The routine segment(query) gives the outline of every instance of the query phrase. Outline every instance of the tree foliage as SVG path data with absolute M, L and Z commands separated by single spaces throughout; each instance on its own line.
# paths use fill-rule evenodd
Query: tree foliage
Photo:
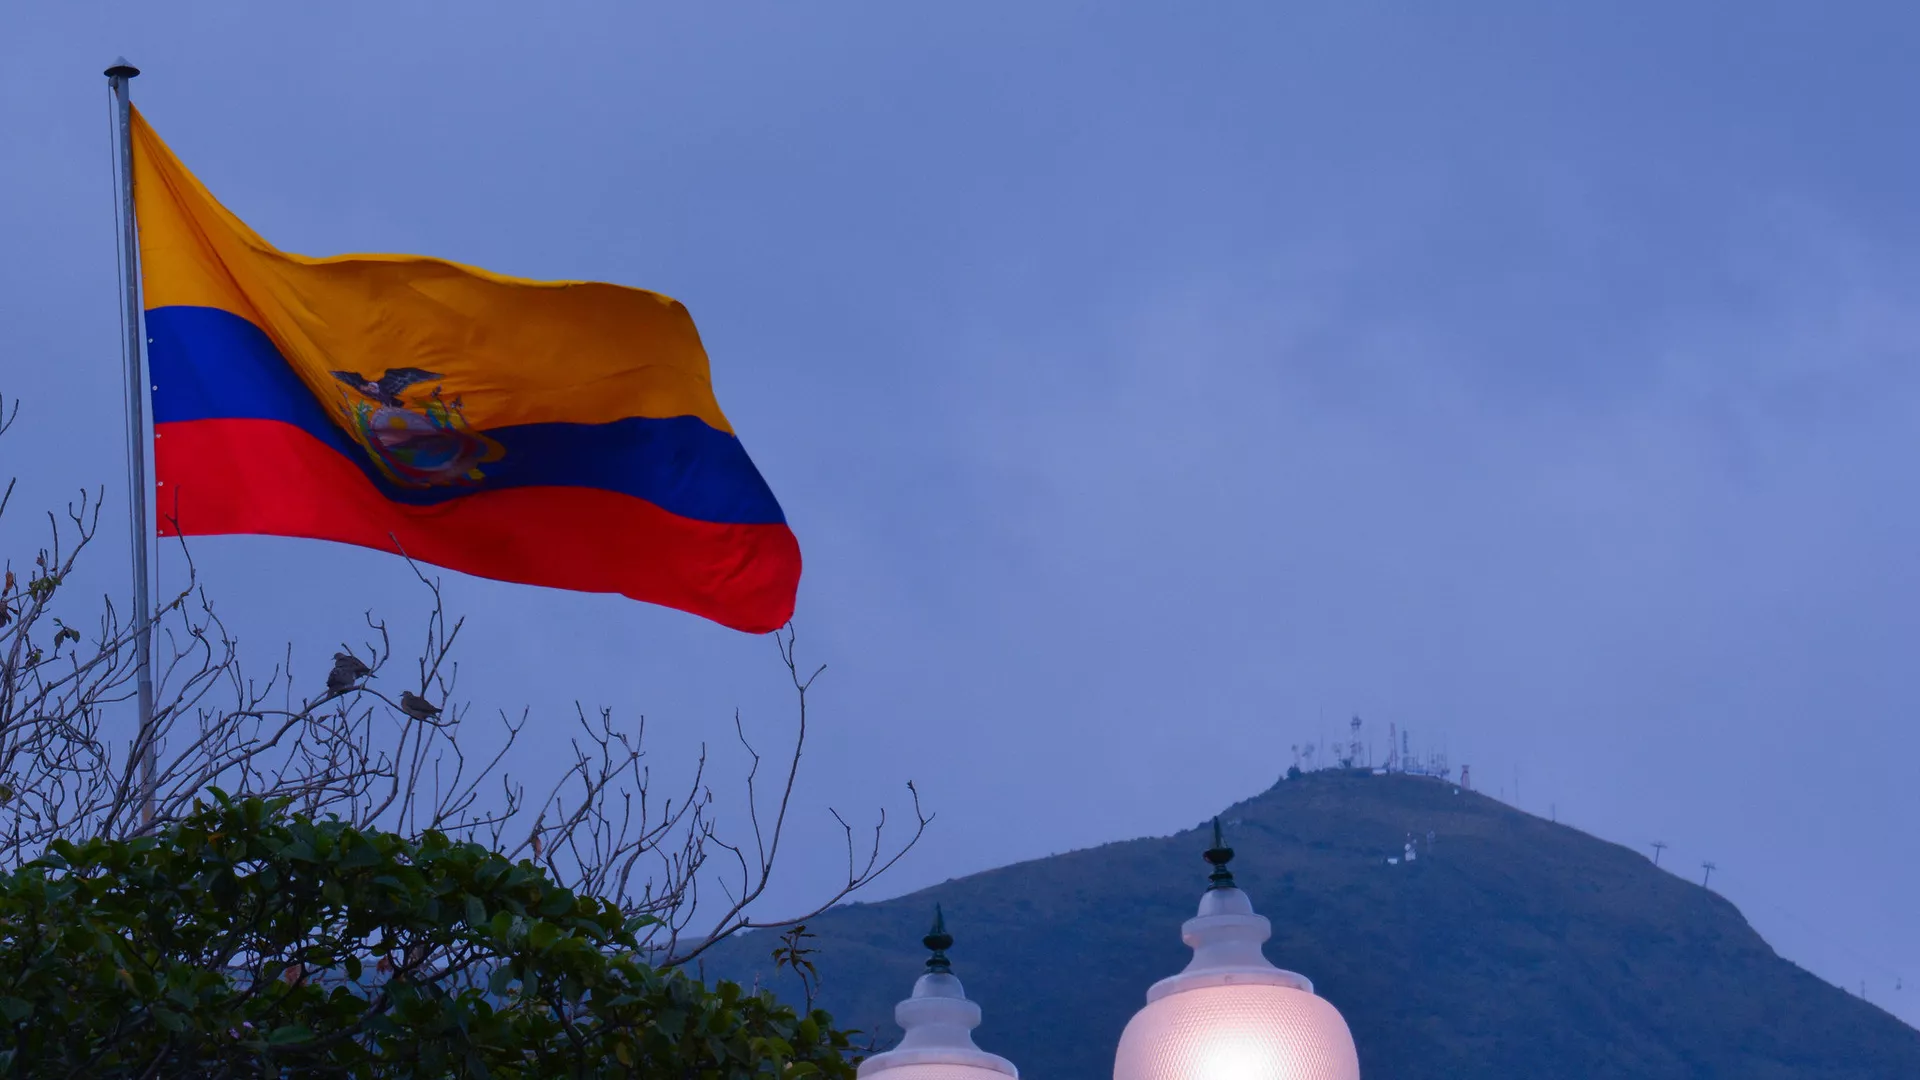
M 0 878 L 0 1075 L 83 1077 L 802 1077 L 850 1078 L 849 1039 L 823 1012 L 804 1014 L 728 982 L 708 989 L 681 970 L 652 967 L 638 937 L 649 917 L 627 915 L 616 903 L 564 889 L 531 860 L 513 862 L 481 845 L 429 831 L 416 839 L 289 811 L 285 802 L 215 796 L 157 835 L 56 842 L 42 857 Z

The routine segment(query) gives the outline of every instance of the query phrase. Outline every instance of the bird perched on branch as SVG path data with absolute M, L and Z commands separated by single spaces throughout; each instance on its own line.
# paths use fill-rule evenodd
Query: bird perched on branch
M 402 690 L 399 701 L 399 706 L 406 715 L 418 720 L 427 720 L 439 715 L 441 710 L 425 699 L 408 691 Z
M 327 678 L 327 688 L 330 693 L 340 694 L 352 689 L 354 685 L 371 674 L 371 668 L 352 654 L 344 652 L 335 652 L 334 657 L 334 664 Z

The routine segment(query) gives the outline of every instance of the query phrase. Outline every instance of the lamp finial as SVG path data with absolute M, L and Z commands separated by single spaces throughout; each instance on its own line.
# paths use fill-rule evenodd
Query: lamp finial
M 1220 821 L 1217 816 L 1212 820 L 1213 836 L 1212 847 L 1203 853 L 1203 858 L 1214 867 L 1209 877 L 1209 891 L 1236 888 L 1233 876 L 1228 866 L 1234 855 L 1234 850 L 1225 845 Z
M 932 973 L 950 974 L 950 963 L 944 951 L 953 945 L 953 939 L 944 926 L 943 914 L 940 905 L 936 904 L 935 918 L 932 926 L 922 943 L 932 952 L 926 963 L 927 970 Z

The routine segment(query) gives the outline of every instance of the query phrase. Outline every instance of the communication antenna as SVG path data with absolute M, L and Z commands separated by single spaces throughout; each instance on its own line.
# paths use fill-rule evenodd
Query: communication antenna
M 1397 724 L 1390 722 L 1389 730 L 1387 768 L 1389 772 L 1397 771 L 1400 761 L 1398 749 L 1399 738 L 1397 732 Z
M 1705 887 L 1710 879 L 1711 872 L 1718 867 L 1711 861 L 1706 861 L 1701 864 L 1704 869 L 1702 886 Z
M 1356 714 L 1350 721 L 1350 741 L 1348 747 L 1348 754 L 1342 765 L 1347 768 L 1352 768 L 1361 764 L 1361 743 L 1360 734 L 1363 720 Z
M 1650 845 L 1654 851 L 1654 856 L 1653 863 L 1658 868 L 1661 854 L 1669 845 L 1664 841 L 1656 840 Z

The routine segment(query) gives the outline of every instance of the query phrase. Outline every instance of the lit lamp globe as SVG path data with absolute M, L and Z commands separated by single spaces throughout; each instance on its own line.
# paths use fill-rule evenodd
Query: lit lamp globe
M 1127 1024 L 1117 1051 L 1114 1080 L 1359 1080 L 1359 1066 L 1350 1030 L 1336 1009 L 1313 992 L 1312 984 L 1303 976 L 1277 968 L 1265 959 L 1261 945 L 1272 935 L 1269 920 L 1255 913 L 1247 895 L 1235 886 L 1227 865 L 1234 853 L 1223 844 L 1218 819 L 1214 821 L 1214 845 L 1204 856 L 1214 868 L 1196 916 L 1182 924 L 1182 938 L 1195 952 L 1184 971 L 1156 983 L 1148 990 L 1147 1005 Z
M 894 1018 L 905 1034 L 896 1048 L 863 1060 L 858 1069 L 859 1080 L 1018 1080 L 1018 1069 L 1006 1059 L 977 1048 L 970 1032 L 982 1022 L 981 1007 L 967 999 L 961 981 L 953 975 L 945 950 L 953 945 L 938 906 L 933 927 L 923 941 L 931 953 L 925 973 L 916 980 L 910 997 L 896 1004 Z

